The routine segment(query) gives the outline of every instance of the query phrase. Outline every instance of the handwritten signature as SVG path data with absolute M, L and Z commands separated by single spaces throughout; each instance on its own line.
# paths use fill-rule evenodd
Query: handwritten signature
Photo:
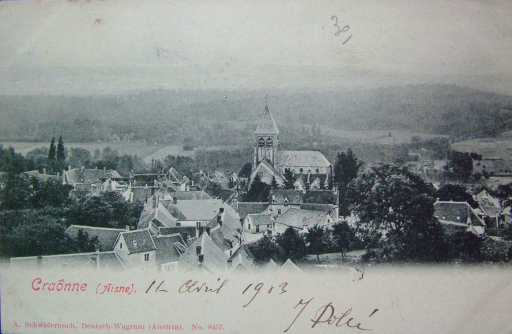
M 372 331 L 373 329 L 366 328 L 362 327 L 361 322 L 356 323 L 353 317 L 348 318 L 348 316 L 352 311 L 352 307 L 346 310 L 338 315 L 336 315 L 336 311 L 331 301 L 325 305 L 319 308 L 316 312 L 314 316 L 311 320 L 313 323 L 312 328 L 320 324 L 334 325 L 337 327 L 341 327 L 346 326 L 346 327 L 360 330 L 365 331 Z M 299 302 L 294 308 L 294 309 L 302 305 L 302 308 L 289 326 L 284 332 L 285 333 L 290 329 L 305 309 L 314 298 L 309 299 L 311 300 L 305 301 L 302 298 Z M 375 308 L 369 317 L 375 314 L 379 310 Z
M 332 15 L 331 20 L 335 20 L 334 26 L 338 28 L 338 30 L 335 34 L 335 36 L 339 36 L 342 33 L 348 32 L 347 31 L 351 28 L 347 25 L 346 25 L 342 28 L 340 28 L 338 24 L 338 20 L 337 16 L 333 16 Z M 352 34 L 342 43 L 343 44 L 344 44 L 348 42 L 352 36 Z

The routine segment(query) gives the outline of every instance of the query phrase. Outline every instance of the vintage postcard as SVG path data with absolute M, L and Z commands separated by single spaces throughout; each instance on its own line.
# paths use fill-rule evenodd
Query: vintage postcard
M 33 1 L 0 1 L 0 333 L 512 333 L 512 19 L 512 3 L 507 1 L 395 0 L 292 1 L 62 0 Z

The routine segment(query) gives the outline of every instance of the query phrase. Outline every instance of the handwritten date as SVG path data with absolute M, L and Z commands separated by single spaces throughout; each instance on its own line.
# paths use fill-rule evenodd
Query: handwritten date
M 255 292 L 254 294 L 247 304 L 246 304 L 242 307 L 247 307 L 256 297 L 264 286 L 264 283 L 259 283 L 254 286 L 252 290 L 256 291 Z M 285 282 L 280 284 L 278 288 L 276 288 L 276 291 L 279 291 L 279 294 L 282 294 L 287 292 L 288 291 L 284 288 L 289 284 Z M 275 287 L 272 284 L 267 292 L 267 294 L 271 294 L 274 290 Z M 249 284 L 244 290 L 242 294 L 244 294 L 250 289 L 253 284 Z

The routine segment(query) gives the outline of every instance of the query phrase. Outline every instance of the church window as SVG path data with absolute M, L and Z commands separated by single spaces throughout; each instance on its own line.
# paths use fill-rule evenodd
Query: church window
M 266 146 L 268 147 L 272 147 L 273 146 L 273 142 L 271 138 L 268 138 L 266 142 Z
M 264 138 L 261 138 L 261 136 L 258 140 L 258 147 L 263 147 L 265 146 L 265 142 Z

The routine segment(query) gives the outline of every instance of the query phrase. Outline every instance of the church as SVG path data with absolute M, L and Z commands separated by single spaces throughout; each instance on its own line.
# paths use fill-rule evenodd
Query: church
M 253 154 L 253 159 L 249 174 L 249 164 L 243 167 L 239 176 L 246 178 L 248 186 L 258 173 L 263 182 L 270 184 L 274 176 L 279 186 L 284 186 L 285 182 L 284 172 L 287 168 L 293 173 L 294 179 L 293 185 L 295 189 L 302 190 L 328 189 L 330 186 L 332 171 L 332 165 L 320 151 L 304 151 L 280 150 L 279 145 L 279 131 L 270 110 L 266 106 L 254 133 L 255 143 Z

